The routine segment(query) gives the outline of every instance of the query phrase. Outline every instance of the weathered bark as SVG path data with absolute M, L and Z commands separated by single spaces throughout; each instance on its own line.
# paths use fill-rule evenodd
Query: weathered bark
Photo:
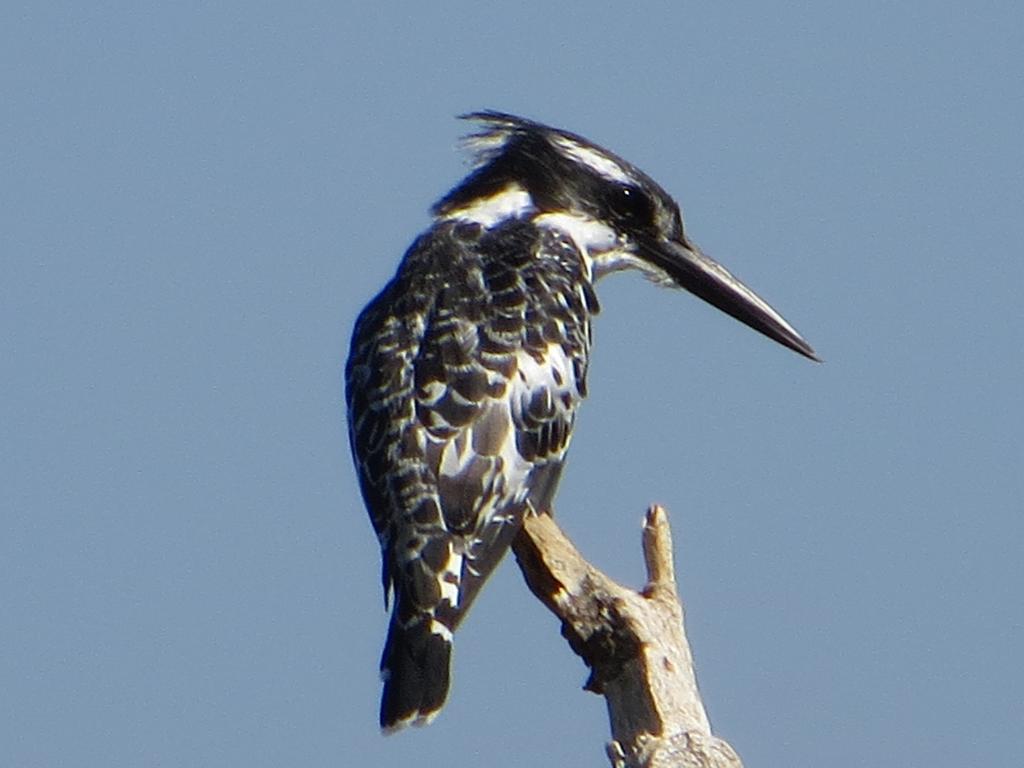
M 621 586 L 587 562 L 549 515 L 530 516 L 512 547 L 531 591 L 562 621 L 562 634 L 592 671 L 585 688 L 606 697 L 613 741 L 606 746 L 613 768 L 741 768 L 741 761 L 729 744 L 713 735 L 696 683 L 691 652 L 685 635 L 682 609 L 676 589 L 671 535 L 666 512 L 655 505 L 647 513 L 642 540 L 648 580 L 641 593 Z

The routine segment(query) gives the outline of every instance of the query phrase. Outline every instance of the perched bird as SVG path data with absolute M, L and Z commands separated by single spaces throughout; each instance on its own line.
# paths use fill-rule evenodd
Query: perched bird
M 577 135 L 509 114 L 487 111 L 465 115 L 483 128 L 465 141 L 474 158 L 474 171 L 432 207 L 433 223 L 408 249 L 394 277 L 357 318 L 346 369 L 346 397 L 350 440 L 364 500 L 382 549 L 385 599 L 393 593 L 393 610 L 380 668 L 384 684 L 379 723 L 387 731 L 431 722 L 447 697 L 452 636 L 481 587 L 508 548 L 525 515 L 550 509 L 586 384 L 592 318 L 599 310 L 594 283 L 611 272 L 635 268 L 657 283 L 683 288 L 799 354 L 816 360 L 814 351 L 776 311 L 687 238 L 677 203 L 651 178 L 616 155 Z

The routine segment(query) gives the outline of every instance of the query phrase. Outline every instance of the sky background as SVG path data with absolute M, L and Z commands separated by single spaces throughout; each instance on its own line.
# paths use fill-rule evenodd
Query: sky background
M 560 521 L 591 560 L 624 583 L 641 584 L 640 519 L 652 500 L 668 506 L 700 683 L 714 728 L 753 766 L 1016 765 L 1024 748 L 1024 357 L 1024 8 L 1018 3 L 642 3 L 638 4 L 445 2 L 411 11 L 365 3 L 4 3 L 0 30 L 0 766 L 599 766 L 609 732 L 602 698 L 580 691 L 587 673 L 507 560 L 457 636 L 452 698 L 435 725 L 384 739 L 377 730 L 377 664 L 387 620 L 379 588 L 379 553 L 358 494 L 345 436 L 341 374 L 353 320 L 428 221 L 427 208 L 466 172 L 455 114 L 486 107 L 516 112 L 578 132 L 632 160 L 679 199 L 692 237 L 782 311 L 828 362 L 812 365 L 690 297 L 620 275 L 603 282 L 590 385 L 556 507 Z

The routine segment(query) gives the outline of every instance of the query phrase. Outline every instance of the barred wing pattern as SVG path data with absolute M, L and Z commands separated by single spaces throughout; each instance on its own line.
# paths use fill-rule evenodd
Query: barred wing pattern
M 443 222 L 414 242 L 394 278 L 358 319 L 345 375 L 349 430 L 363 496 L 382 547 L 385 595 L 394 592 L 393 612 L 381 665 L 385 683 L 380 722 L 385 729 L 430 722 L 447 696 L 451 637 L 481 586 L 506 551 L 525 514 L 550 508 L 572 431 L 577 406 L 586 393 L 586 374 L 590 343 L 590 317 L 599 310 L 585 258 L 568 235 L 513 219 L 486 231 L 474 224 Z

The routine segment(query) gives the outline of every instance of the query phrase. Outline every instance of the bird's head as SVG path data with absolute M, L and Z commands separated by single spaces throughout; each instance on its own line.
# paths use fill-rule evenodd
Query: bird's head
M 655 281 L 683 288 L 772 339 L 809 358 L 818 359 L 812 348 L 778 312 L 719 264 L 702 253 L 685 233 L 679 206 L 663 188 L 632 164 L 578 135 L 505 113 L 486 111 L 462 116 L 482 124 L 483 129 L 465 139 L 476 164 L 473 172 L 434 206 L 434 214 L 440 218 L 470 221 L 489 228 L 513 218 L 530 218 L 536 225 L 568 232 L 588 259 L 595 278 L 620 269 L 637 269 Z

